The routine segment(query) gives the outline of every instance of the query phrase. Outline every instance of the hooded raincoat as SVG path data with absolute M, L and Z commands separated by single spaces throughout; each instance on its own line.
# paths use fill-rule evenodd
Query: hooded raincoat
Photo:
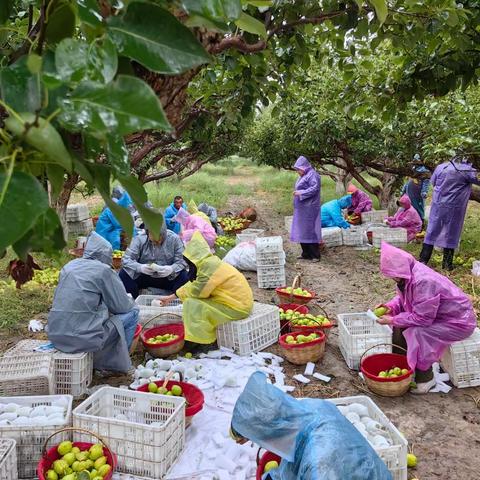
M 392 476 L 385 465 L 367 441 L 351 423 L 347 420 L 333 403 L 319 399 L 295 399 L 269 383 L 264 373 L 256 372 L 250 378 L 244 390 L 238 399 L 233 412 L 232 427 L 234 431 L 265 449 L 279 455 L 282 459 L 279 468 L 270 470 L 269 474 L 273 480 L 391 480 Z
M 428 178 L 421 179 L 412 177 L 403 187 L 402 191 L 402 195 L 407 194 L 411 201 L 412 205 L 418 213 L 423 222 L 425 216 L 425 200 L 428 195 L 430 184 L 430 179 Z M 413 169 L 419 173 L 428 173 L 429 171 L 426 167 L 422 166 L 417 166 Z
M 204 212 L 200 210 L 197 206 L 196 202 L 192 199 L 191 199 L 188 204 L 188 212 L 192 215 L 197 216 L 201 218 L 210 223 L 211 223 L 211 221 L 208 215 Z
M 467 295 L 447 278 L 414 259 L 409 253 L 383 242 L 381 250 L 381 271 L 387 278 L 398 278 L 405 279 L 405 287 L 403 293 L 398 289 L 397 296 L 385 305 L 390 309 L 390 314 L 393 318 L 393 326 L 406 329 L 402 332 L 408 345 L 408 363 L 412 369 L 428 370 L 434 362 L 438 362 L 447 347 L 453 343 L 468 338 L 473 332 L 476 326 L 476 317 L 471 303 Z
M 295 196 L 293 201 L 294 211 L 290 238 L 292 242 L 312 244 L 321 242 L 320 205 L 321 180 L 319 175 L 304 156 L 300 156 L 294 165 L 294 168 L 304 171 L 304 175 L 299 177 L 295 185 L 295 190 L 301 196 Z
M 407 237 L 409 242 L 414 240 L 417 233 L 421 232 L 423 223 L 417 211 L 412 205 L 408 195 L 404 195 L 400 198 L 399 202 L 401 206 L 393 217 L 387 217 L 386 220 L 388 225 L 393 228 L 403 228 L 407 229 Z
M 424 242 L 426 244 L 444 248 L 456 249 L 458 247 L 462 231 L 467 207 L 471 192 L 472 184 L 480 185 L 476 172 L 470 164 L 451 160 L 440 165 L 435 170 L 432 176 L 433 194 L 428 226 Z
M 213 248 L 217 237 L 215 230 L 208 219 L 206 221 L 203 217 L 196 215 L 192 215 L 182 208 L 178 211 L 178 214 L 172 219 L 181 225 L 181 230 L 180 237 L 184 243 L 188 243 L 192 237 L 193 234 L 198 231 L 205 239 L 210 247 Z
M 114 215 L 110 208 L 106 207 L 102 212 L 96 225 L 96 233 L 108 241 L 114 250 L 119 250 L 121 246 L 121 233 L 123 228 Z M 118 201 L 117 204 L 122 207 L 129 209 L 131 211 L 132 207 L 135 210 L 133 203 L 128 193 L 125 190 L 122 196 Z M 136 236 L 136 230 L 134 227 L 133 236 Z
M 172 231 L 178 235 L 179 234 L 181 229 L 181 225 L 177 222 L 173 220 L 173 217 L 177 215 L 179 210 L 179 209 L 175 208 L 174 202 L 172 202 L 167 208 L 164 213 L 165 222 L 168 229 Z M 182 208 L 186 208 L 184 203 L 183 202 L 182 207 Z
M 322 205 L 321 212 L 321 221 L 322 227 L 340 227 L 345 229 L 350 228 L 350 224 L 346 221 L 343 215 L 342 210 L 350 207 L 352 199 L 350 194 L 345 196 L 338 199 L 332 200 Z
M 251 312 L 253 305 L 253 296 L 252 291 L 245 277 L 234 267 L 222 261 L 211 253 L 208 245 L 200 233 L 195 231 L 185 249 L 184 256 L 195 265 L 197 271 L 195 280 L 186 284 L 175 293 L 183 301 L 183 315 L 186 340 L 202 344 L 208 344 L 216 341 L 216 327 L 227 322 L 246 318 Z
M 367 212 L 372 210 L 372 201 L 370 197 L 364 192 L 356 187 L 355 185 L 351 184 L 346 191 L 351 194 L 352 200 L 351 206 L 349 208 L 349 212 L 353 212 L 354 214 L 359 215 L 363 212 Z
M 109 243 L 94 232 L 88 238 L 83 258 L 74 260 L 65 265 L 60 274 L 59 282 L 54 295 L 53 305 L 48 318 L 48 338 L 58 350 L 67 353 L 94 352 L 94 368 L 102 369 L 126 372 L 131 367 L 131 363 L 123 325 L 118 316 L 137 309 L 132 299 L 128 297 L 122 282 L 111 267 L 112 257 L 112 249 Z

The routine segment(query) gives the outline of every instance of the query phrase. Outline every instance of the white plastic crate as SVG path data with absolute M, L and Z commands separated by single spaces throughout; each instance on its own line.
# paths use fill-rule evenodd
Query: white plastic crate
M 159 296 L 153 295 L 139 295 L 135 301 L 139 308 L 139 323 L 143 325 L 149 320 L 160 314 L 164 314 L 149 323 L 148 328 L 160 325 L 175 323 L 181 323 L 183 320 L 177 316 L 182 314 L 182 304 L 180 299 L 174 299 L 167 307 L 152 306 L 152 300 L 159 300 Z
M 17 464 L 16 445 L 15 440 L 11 439 L 0 439 L 0 479 L 9 480 L 18 480 Z
M 285 265 L 285 253 L 283 250 L 276 252 L 262 252 L 256 251 L 256 260 L 257 268 L 264 266 L 281 266 Z
M 264 230 L 262 229 L 253 229 L 247 228 L 249 229 L 244 230 L 236 235 L 236 244 L 243 242 L 255 241 L 258 236 L 259 238 L 262 234 L 263 236 Z
M 293 220 L 293 216 L 285 216 L 284 218 L 284 222 L 286 231 L 290 234 L 291 232 Z
M 391 446 L 381 448 L 372 446 L 376 452 L 386 465 L 394 480 L 407 480 L 407 465 L 408 443 L 406 439 L 386 416 L 378 406 L 367 396 L 355 396 L 327 400 L 338 406 L 346 406 L 354 403 L 358 403 L 367 407 L 369 416 L 383 427 L 384 432 L 386 433 L 392 442 Z
M 38 354 L 24 355 L 6 356 L 0 358 L 0 397 L 4 396 L 27 395 L 46 395 L 54 393 L 54 381 L 53 360 L 51 355 L 47 354 Z
M 92 381 L 93 371 L 93 353 L 85 353 L 69 354 L 56 350 L 52 352 L 54 363 L 54 393 L 58 395 L 65 394 L 69 394 L 76 398 L 83 396 L 87 392 L 87 388 Z M 25 355 L 44 355 L 33 350 L 46 342 L 42 340 L 22 340 L 4 354 L 6 356 Z
M 349 368 L 358 370 L 361 357 L 367 349 L 376 345 L 380 346 L 373 348 L 368 352 L 367 356 L 377 353 L 391 353 L 392 331 L 388 326 L 379 324 L 364 312 L 362 313 L 349 313 L 337 315 L 338 320 L 339 342 L 340 349 Z M 382 343 L 391 344 L 389 345 L 378 345 Z
M 452 382 L 457 388 L 474 387 L 480 385 L 480 329 L 476 328 L 474 332 L 468 339 L 452 344 L 444 354 L 441 360 L 441 364 L 443 368 L 449 375 Z
M 0 425 L 0 439 L 12 439 L 16 441 L 18 478 L 30 480 L 36 476 L 36 469 L 38 462 L 41 457 L 45 440 L 53 433 L 67 426 L 71 426 L 72 416 L 72 407 L 73 397 L 69 395 L 50 395 L 51 396 L 7 397 L 0 397 L 0 404 L 14 403 L 26 407 L 32 408 L 43 405 L 51 406 L 60 401 L 65 405 L 66 411 L 64 418 L 64 422 L 49 426 L 40 426 L 33 423 L 30 425 Z M 62 432 L 54 437 L 54 440 L 57 444 L 72 437 L 70 432 Z M 2 480 L 9 477 L 0 476 Z
M 257 254 L 260 253 L 277 253 L 283 251 L 283 240 L 281 236 L 272 236 L 270 237 L 257 237 L 255 241 L 256 243 L 256 250 Z
M 363 212 L 361 213 L 361 217 L 362 223 L 382 223 L 388 215 L 388 210 L 374 210 L 367 212 Z
M 269 346 L 277 342 L 280 330 L 280 325 L 279 310 L 277 306 L 254 302 L 253 309 L 249 317 L 243 320 L 232 321 L 224 324 L 217 327 L 217 343 L 219 347 L 225 347 L 233 350 L 240 355 L 249 355 L 250 353 L 260 351 Z
M 387 242 L 392 245 L 403 245 L 407 243 L 407 230 L 404 228 L 391 228 L 386 226 L 384 227 L 372 227 L 367 230 L 372 232 L 372 243 L 374 247 L 379 248 L 381 247 L 381 242 L 383 241 Z
M 328 247 L 332 247 L 339 246 L 343 245 L 342 230 L 340 227 L 327 227 L 322 229 L 322 242 Z
M 91 218 L 88 219 L 76 222 L 69 222 L 67 223 L 69 235 L 85 235 L 90 233 L 93 229 L 93 222 Z
M 73 204 L 67 206 L 66 216 L 67 222 L 77 222 L 85 220 L 90 218 L 89 210 L 87 204 Z
M 257 281 L 258 287 L 264 289 L 268 289 L 280 287 L 284 286 L 286 283 L 285 267 L 282 265 L 271 265 L 269 266 L 257 266 Z
M 343 245 L 348 246 L 360 246 L 367 243 L 367 237 L 366 233 L 364 229 L 358 226 L 352 226 L 347 229 L 342 229 L 342 239 Z
M 73 411 L 73 422 L 74 426 L 95 432 L 103 438 L 118 458 L 118 472 L 159 480 L 163 478 L 179 456 L 184 446 L 185 438 L 185 401 L 183 397 L 166 396 L 111 387 L 103 387 L 90 396 Z M 92 441 L 92 437 L 82 433 L 79 438 L 84 441 Z

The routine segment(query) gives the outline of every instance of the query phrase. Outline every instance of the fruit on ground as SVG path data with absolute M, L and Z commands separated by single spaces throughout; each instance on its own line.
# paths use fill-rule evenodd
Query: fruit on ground
M 384 315 L 388 312 L 388 308 L 384 307 L 379 307 L 374 310 L 374 314 L 378 317 L 382 317 Z
M 278 462 L 276 461 L 271 461 L 267 462 L 264 469 L 264 473 L 266 473 L 275 468 L 278 468 L 279 466 Z
M 407 455 L 407 465 L 409 468 L 413 468 L 417 466 L 417 458 L 414 454 L 410 453 L 408 454 Z
M 63 456 L 70 452 L 72 452 L 71 451 L 73 447 L 72 442 L 68 441 L 64 441 L 59 444 L 57 448 L 57 451 L 59 455 Z
M 188 352 L 185 354 L 185 358 L 190 359 L 193 357 L 193 356 L 191 352 Z

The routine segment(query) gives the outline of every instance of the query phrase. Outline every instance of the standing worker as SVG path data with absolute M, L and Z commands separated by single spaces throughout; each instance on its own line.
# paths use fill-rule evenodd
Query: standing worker
M 48 317 L 48 337 L 56 349 L 66 353 L 94 352 L 94 369 L 101 370 L 127 372 L 131 366 L 129 352 L 138 320 L 138 308 L 128 295 L 117 274 L 111 267 L 112 261 L 112 247 L 108 242 L 93 231 L 88 238 L 82 259 L 73 260 L 64 266 L 60 274 L 59 282 L 54 294 L 53 305 Z
M 319 262 L 320 256 L 320 250 L 319 245 L 321 241 L 320 204 L 320 197 L 321 181 L 320 176 L 313 168 L 308 160 L 304 156 L 300 156 L 295 163 L 294 167 L 300 178 L 296 181 L 294 195 L 294 211 L 290 238 L 292 242 L 300 243 L 302 250 L 301 258 Z
M 162 299 L 162 304 L 166 305 L 178 296 L 183 304 L 183 320 L 185 328 L 185 340 L 201 344 L 210 344 L 216 340 L 216 327 L 227 322 L 248 318 L 253 306 L 253 293 L 243 274 L 211 253 L 209 246 L 203 237 L 199 232 L 195 232 L 187 245 L 183 254 L 188 262 L 192 280 L 176 291 L 176 295 L 171 295 Z
M 397 296 L 382 306 L 387 307 L 387 313 L 378 319 L 379 323 L 393 326 L 393 344 L 406 347 L 409 366 L 414 370 L 417 387 L 412 393 L 426 393 L 436 384 L 432 369 L 433 363 L 438 362 L 447 348 L 453 343 L 467 339 L 476 328 L 477 322 L 471 301 L 465 293 L 447 278 L 414 259 L 412 255 L 385 242 L 381 244 L 381 271 L 383 275 L 394 280 L 397 284 Z
M 339 227 L 344 229 L 348 229 L 351 225 L 345 219 L 342 211 L 350 207 L 352 199 L 351 195 L 345 195 L 339 199 L 335 199 L 328 202 L 321 206 L 321 221 L 322 227 Z
M 411 201 L 412 205 L 418 213 L 422 221 L 422 225 L 424 225 L 425 219 L 425 201 L 428 195 L 430 184 L 430 172 L 422 163 L 419 154 L 415 154 L 414 159 L 414 164 L 412 168 L 415 173 L 403 187 L 401 194 L 407 194 Z
M 359 189 L 353 184 L 349 184 L 347 189 L 347 193 L 351 195 L 352 200 L 351 205 L 348 209 L 348 214 L 351 215 L 361 216 L 361 213 L 368 212 L 372 210 L 372 201 L 370 197 L 366 193 Z
M 464 222 L 466 211 L 472 188 L 472 184 L 480 185 L 480 181 L 477 176 L 477 171 L 464 159 L 455 158 L 441 164 L 435 169 L 431 180 L 433 187 L 433 195 L 430 215 L 426 234 L 422 250 L 419 258 L 420 262 L 428 264 L 432 254 L 434 246 L 440 247 L 444 249 L 442 269 L 453 270 L 454 249 L 458 248 Z

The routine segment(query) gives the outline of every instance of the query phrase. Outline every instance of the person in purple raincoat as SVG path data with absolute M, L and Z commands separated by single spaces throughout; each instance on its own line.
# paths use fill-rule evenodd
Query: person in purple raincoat
M 385 222 L 392 228 L 405 228 L 407 231 L 407 236 L 408 242 L 415 240 L 417 233 L 421 232 L 422 228 L 422 221 L 418 213 L 412 204 L 408 195 L 403 195 L 397 202 L 399 209 L 393 217 L 386 217 Z
M 308 160 L 304 156 L 300 156 L 294 165 L 299 177 L 295 185 L 294 198 L 294 212 L 290 238 L 292 242 L 300 243 L 302 250 L 301 258 L 315 261 L 319 261 L 320 257 L 320 251 L 319 244 L 321 240 L 320 194 L 321 184 L 321 180 L 319 175 L 313 168 Z
M 347 193 L 351 195 L 352 199 L 351 205 L 348 209 L 348 214 L 350 215 L 354 214 L 360 216 L 362 212 L 367 212 L 372 210 L 372 201 L 370 197 L 366 193 L 359 189 L 353 184 L 349 184 L 347 189 Z
M 385 242 L 381 244 L 381 273 L 387 277 L 394 279 L 397 284 L 397 295 L 390 301 L 382 305 L 388 309 L 387 313 L 376 321 L 382 324 L 393 325 L 393 344 L 406 348 L 409 366 L 415 371 L 416 388 L 411 393 L 427 393 L 435 384 L 432 368 L 432 364 L 439 361 L 445 351 L 452 343 L 466 339 L 472 334 L 477 324 L 477 320 L 470 300 L 467 295 L 447 278 L 414 259 L 412 255 Z M 404 353 L 398 349 L 396 353 Z
M 432 175 L 433 195 L 431 209 L 427 231 L 419 260 L 427 265 L 432 255 L 434 245 L 444 249 L 443 262 L 442 268 L 449 270 L 453 269 L 454 250 L 458 247 L 463 227 L 467 207 L 471 192 L 472 184 L 480 185 L 476 170 L 464 159 L 455 158 L 438 166 Z

